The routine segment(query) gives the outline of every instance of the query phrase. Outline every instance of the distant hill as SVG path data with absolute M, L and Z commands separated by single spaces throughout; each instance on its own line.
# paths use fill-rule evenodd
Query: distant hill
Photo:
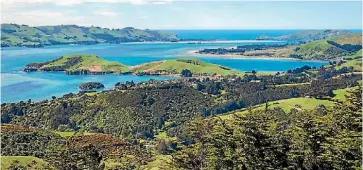
M 204 62 L 200 60 L 196 59 L 173 59 L 169 60 L 166 60 L 155 62 L 148 63 L 133 67 L 131 70 L 137 74 L 152 74 L 150 75 L 157 74 L 182 74 L 183 70 L 187 69 L 189 71 L 194 75 L 218 75 L 216 74 L 223 75 L 236 75 L 240 73 L 239 71 L 226 67 L 210 63 Z
M 25 25 L 11 24 L 1 24 L 1 47 L 15 46 L 36 47 L 40 47 L 50 45 L 73 44 L 88 44 L 111 43 L 136 42 L 149 41 L 176 41 L 180 39 L 176 35 L 169 32 L 150 30 L 142 30 L 131 27 L 127 27 L 122 29 L 112 29 L 96 27 L 88 27 L 73 25 L 42 26 L 34 27 Z
M 303 59 L 308 59 L 325 60 L 341 58 L 341 57 L 355 54 L 356 53 L 360 50 L 362 49 L 362 34 L 352 34 L 329 38 L 321 40 L 314 41 L 308 42 L 299 46 L 290 56 L 290 57 Z
M 341 44 L 358 44 L 362 45 L 362 33 L 354 33 L 356 34 L 352 34 L 341 36 L 339 36 L 331 39 L 338 43 Z
M 64 71 L 68 74 L 95 74 L 118 73 L 124 73 L 129 71 L 129 67 L 117 62 L 111 62 L 98 57 L 99 56 L 84 54 L 74 54 L 72 55 L 64 56 L 52 61 L 41 63 L 32 63 L 28 64 L 24 70 L 28 72 L 35 71 Z
M 298 42 L 305 42 L 330 38 L 338 36 L 349 35 L 353 34 L 353 33 L 347 30 L 333 30 L 327 29 L 329 30 L 305 30 L 290 34 L 277 37 L 261 36 L 256 39 L 261 40 L 265 39 L 272 40 L 291 41 Z

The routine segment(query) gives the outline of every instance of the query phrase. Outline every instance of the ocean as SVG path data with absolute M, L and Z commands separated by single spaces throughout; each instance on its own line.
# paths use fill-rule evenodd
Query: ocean
M 26 64 L 33 62 L 42 62 L 52 60 L 64 55 L 71 54 L 95 54 L 109 61 L 117 61 L 131 66 L 153 61 L 175 58 L 195 58 L 198 56 L 188 56 L 184 54 L 187 51 L 207 48 L 230 47 L 240 45 L 258 43 L 282 43 L 280 42 L 258 42 L 253 40 L 260 35 L 274 36 L 278 36 L 291 33 L 296 30 L 227 30 L 172 30 L 182 39 L 207 39 L 230 40 L 238 40 L 240 41 L 220 42 L 213 42 L 198 44 L 176 43 L 165 42 L 155 43 L 136 43 L 114 44 L 86 45 L 73 45 L 51 46 L 40 48 L 6 47 L 1 50 L 1 103 L 8 102 L 16 102 L 30 99 L 34 101 L 49 99 L 53 96 L 59 97 L 70 92 L 76 93 L 79 91 L 78 87 L 82 82 L 94 81 L 103 83 L 107 89 L 112 89 L 115 83 L 129 81 L 133 80 L 135 82 L 146 81 L 152 79 L 161 80 L 172 79 L 175 77 L 161 76 L 143 76 L 121 75 L 112 74 L 106 75 L 67 75 L 63 73 L 36 72 L 28 73 L 21 71 Z M 326 65 L 326 62 L 292 60 L 274 60 L 252 59 L 231 59 L 211 57 L 200 57 L 200 59 L 204 61 L 222 65 L 244 71 L 258 70 L 259 71 L 284 71 L 305 65 L 316 66 Z

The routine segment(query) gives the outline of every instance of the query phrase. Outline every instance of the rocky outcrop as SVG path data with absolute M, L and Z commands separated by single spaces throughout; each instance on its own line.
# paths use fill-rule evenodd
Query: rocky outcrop
M 46 64 L 44 63 L 29 63 L 31 64 L 27 64 L 25 68 L 22 70 L 26 72 L 30 72 L 39 71 L 37 70 Z
M 84 83 L 79 86 L 80 89 L 83 90 L 87 90 L 85 91 L 91 90 L 95 90 L 104 88 L 104 85 L 102 83 L 96 82 L 86 82 L 88 83 Z

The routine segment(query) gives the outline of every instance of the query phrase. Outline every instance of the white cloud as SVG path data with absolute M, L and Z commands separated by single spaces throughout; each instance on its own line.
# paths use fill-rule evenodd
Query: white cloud
M 2 23 L 14 23 L 25 24 L 34 26 L 45 25 L 53 25 L 68 24 L 72 24 L 76 23 L 79 25 L 87 25 L 86 22 L 86 17 L 80 16 L 76 16 L 72 15 L 73 11 L 67 11 L 59 12 L 43 10 L 35 10 L 31 11 L 27 11 L 21 12 L 17 11 L 8 13 L 2 15 Z
M 173 1 L 171 0 L 1 0 L 3 4 L 8 5 L 19 5 L 34 4 L 49 3 L 58 5 L 63 6 L 71 6 L 78 5 L 84 3 L 128 3 L 138 5 L 146 4 L 150 3 L 157 4 L 169 4 Z
M 172 0 L 158 0 L 156 1 L 152 1 L 153 4 L 161 4 L 159 5 L 167 4 L 171 4 L 172 2 Z
M 150 17 L 145 15 L 143 16 L 139 16 L 138 19 L 145 20 L 146 20 Z
M 111 11 L 96 11 L 94 12 L 93 13 L 93 14 L 98 15 L 109 17 L 115 17 L 119 15 L 118 13 Z

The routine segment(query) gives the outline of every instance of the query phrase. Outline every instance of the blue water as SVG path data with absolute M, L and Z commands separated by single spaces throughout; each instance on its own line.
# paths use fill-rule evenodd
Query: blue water
M 194 39 L 215 40 L 254 40 L 258 37 L 261 36 L 265 36 L 274 37 L 295 33 L 303 30 L 294 29 L 284 30 L 266 30 L 260 29 L 262 30 L 167 30 L 174 33 L 180 38 L 183 39 Z M 349 31 L 357 33 L 361 33 L 363 29 L 349 29 Z
M 36 72 L 26 73 L 21 71 L 26 64 L 33 62 L 42 62 L 52 60 L 64 55 L 78 53 L 89 53 L 94 54 L 111 61 L 118 61 L 127 65 L 136 65 L 148 62 L 171 58 L 178 58 L 197 57 L 185 55 L 186 51 L 206 48 L 229 47 L 245 44 L 260 43 L 278 43 L 276 42 L 228 42 L 222 43 L 214 42 L 199 44 L 173 43 L 137 43 L 115 44 L 89 45 L 91 46 L 75 45 L 53 46 L 42 48 L 29 48 L 11 47 L 2 49 L 1 64 L 1 102 L 16 102 L 30 99 L 37 101 L 45 99 L 50 99 L 52 95 L 58 97 L 70 92 L 76 93 L 79 91 L 78 87 L 82 82 L 95 81 L 103 83 L 107 89 L 112 89 L 117 82 L 133 81 L 138 82 L 153 79 L 162 80 L 171 79 L 174 77 L 160 76 L 143 76 L 121 75 L 110 74 L 108 75 L 67 75 L 63 73 Z M 259 70 L 260 71 L 282 71 L 306 65 L 315 66 L 320 66 L 326 64 L 325 62 L 304 61 L 290 60 L 273 60 L 251 59 L 230 59 L 210 57 L 202 57 L 201 60 L 234 68 L 243 71 Z M 219 33 L 226 35 L 229 39 L 238 40 L 233 38 L 234 31 L 229 33 Z M 201 33 L 197 34 L 192 31 L 191 34 L 195 34 L 201 37 L 205 36 L 209 36 L 210 33 L 206 34 Z
M 215 40 L 254 40 L 259 36 L 268 36 L 275 37 L 294 33 L 299 31 L 301 30 L 296 30 L 290 29 L 292 30 L 169 30 L 172 32 L 178 35 L 179 38 L 184 39 L 196 39 Z

